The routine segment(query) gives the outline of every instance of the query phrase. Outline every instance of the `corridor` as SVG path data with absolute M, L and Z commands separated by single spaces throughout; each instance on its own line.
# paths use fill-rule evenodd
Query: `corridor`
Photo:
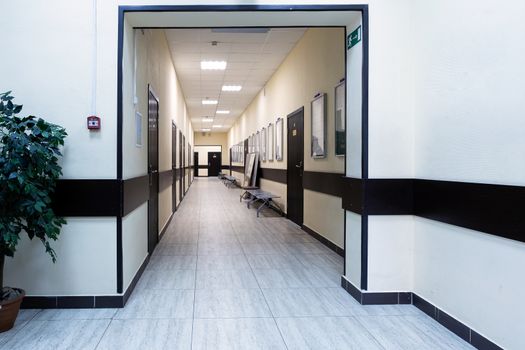
M 215 178 L 196 178 L 155 252 L 125 308 L 121 309 L 90 309 L 22 310 L 17 326 L 11 331 L 0 335 L 1 349 L 211 349 L 467 349 L 471 347 L 411 305 L 361 306 L 339 286 L 344 260 L 287 220 L 269 212 L 257 219 L 254 211 L 239 202 L 240 189 L 227 189 Z

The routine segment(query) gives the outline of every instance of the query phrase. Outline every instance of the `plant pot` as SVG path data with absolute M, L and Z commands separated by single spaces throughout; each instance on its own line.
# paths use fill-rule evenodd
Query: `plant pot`
M 20 292 L 20 295 L 15 298 L 9 300 L 1 301 L 0 304 L 0 333 L 10 330 L 13 327 L 19 312 L 22 301 L 25 296 L 25 291 L 21 289 L 15 289 Z

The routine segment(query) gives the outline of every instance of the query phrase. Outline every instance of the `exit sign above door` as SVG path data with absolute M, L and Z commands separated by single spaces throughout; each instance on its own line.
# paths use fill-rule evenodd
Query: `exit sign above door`
M 347 36 L 347 49 L 350 49 L 354 46 L 359 42 L 361 41 L 361 26 L 359 26 Z

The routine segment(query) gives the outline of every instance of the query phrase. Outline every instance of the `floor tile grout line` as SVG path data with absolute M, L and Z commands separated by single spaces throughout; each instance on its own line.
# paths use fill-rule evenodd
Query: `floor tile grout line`
M 113 323 L 114 319 L 112 317 L 109 321 L 96 345 L 93 349 L 96 350 L 100 345 L 100 344 L 107 332 L 107 331 L 112 323 Z
M 285 340 L 281 330 L 278 325 L 277 321 L 269 304 L 263 290 L 262 289 L 255 273 L 246 255 L 246 252 L 243 246 L 241 244 L 241 249 L 243 250 L 244 254 L 245 257 L 248 262 L 248 264 L 256 281 L 258 286 L 259 286 L 259 290 L 262 295 L 264 300 L 275 326 L 279 333 L 284 345 L 286 349 L 288 349 L 288 345 Z M 237 239 L 238 241 L 238 236 Z

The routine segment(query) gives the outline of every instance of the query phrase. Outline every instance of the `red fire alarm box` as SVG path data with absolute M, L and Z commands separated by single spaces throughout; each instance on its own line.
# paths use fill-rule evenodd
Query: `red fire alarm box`
M 100 118 L 96 116 L 89 116 L 87 119 L 87 126 L 89 130 L 99 130 L 101 125 Z

